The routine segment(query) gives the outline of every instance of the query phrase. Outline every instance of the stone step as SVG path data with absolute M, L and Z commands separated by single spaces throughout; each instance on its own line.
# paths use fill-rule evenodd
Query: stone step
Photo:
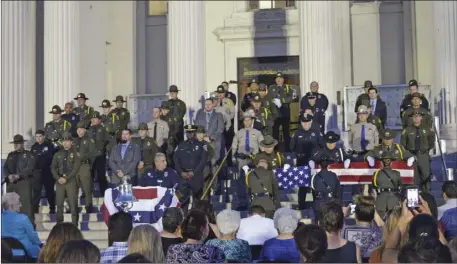
M 39 214 L 49 214 L 50 208 L 49 210 L 49 206 L 40 206 L 39 209 Z M 94 206 L 92 210 L 92 213 L 100 213 L 101 211 L 101 206 Z M 78 208 L 78 212 L 81 213 L 87 213 L 84 207 L 83 206 L 79 206 Z
M 108 230 L 107 226 L 104 222 L 90 221 L 92 222 L 83 221 L 79 223 L 79 227 L 81 231 L 89 231 L 96 230 L 94 231 Z M 36 223 L 36 230 L 39 231 L 51 231 L 51 229 L 58 223 L 54 222 L 40 222 Z M 70 216 L 70 221 L 67 222 L 71 222 L 71 218 Z
M 106 241 L 106 246 L 101 248 L 106 248 L 108 243 L 107 242 L 108 238 L 108 234 L 107 230 L 93 230 L 89 231 L 82 231 L 82 232 L 84 239 L 89 240 L 92 242 L 95 241 Z M 37 231 L 39 238 L 42 241 L 46 241 L 49 235 L 49 231 Z
M 102 213 L 93 213 L 89 214 L 85 213 L 80 213 L 79 216 L 79 221 L 86 222 L 102 222 L 104 221 Z M 35 214 L 35 223 L 48 222 L 56 222 L 56 215 L 54 214 Z M 71 214 L 63 214 L 64 216 L 64 222 L 71 222 Z

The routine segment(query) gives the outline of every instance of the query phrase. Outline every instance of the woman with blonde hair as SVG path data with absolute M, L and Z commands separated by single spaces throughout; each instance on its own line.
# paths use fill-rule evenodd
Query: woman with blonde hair
M 139 225 L 134 228 L 131 232 L 128 241 L 128 250 L 127 254 L 136 253 L 140 253 L 153 263 L 163 263 L 165 259 L 163 251 L 160 233 L 152 226 L 148 225 Z

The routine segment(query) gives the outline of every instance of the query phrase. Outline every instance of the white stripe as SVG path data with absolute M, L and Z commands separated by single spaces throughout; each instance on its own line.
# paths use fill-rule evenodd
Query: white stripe
M 350 169 L 329 169 L 329 171 L 331 171 L 335 173 L 339 176 L 340 175 L 345 175 L 364 176 L 373 176 L 377 169 L 352 169 L 348 168 Z M 401 173 L 399 174 L 403 177 L 413 177 L 414 175 L 414 170 L 408 170 L 403 169 L 399 170 L 395 170 Z M 319 170 L 321 169 L 316 169 L 317 172 L 321 171 Z
M 118 212 L 118 210 L 115 206 L 113 202 L 112 195 L 112 188 L 108 188 L 105 192 L 104 197 L 104 202 L 105 206 L 107 209 L 110 215 L 111 215 Z

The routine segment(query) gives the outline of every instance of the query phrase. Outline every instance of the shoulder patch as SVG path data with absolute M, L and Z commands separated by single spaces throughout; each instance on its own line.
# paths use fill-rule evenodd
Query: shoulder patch
M 91 143 L 95 143 L 95 142 L 91 137 L 90 141 Z

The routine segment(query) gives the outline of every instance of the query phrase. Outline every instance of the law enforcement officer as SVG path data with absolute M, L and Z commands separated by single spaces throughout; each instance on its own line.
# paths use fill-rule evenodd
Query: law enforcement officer
M 81 186 L 84 192 L 85 196 L 85 205 L 86 213 L 91 213 L 93 206 L 93 183 L 91 175 L 91 167 L 95 157 L 95 152 L 96 148 L 94 139 L 89 137 L 86 132 L 86 124 L 81 121 L 77 125 L 77 129 L 78 137 L 73 139 L 73 146 L 76 150 L 79 155 L 81 163 L 77 177 L 77 181 Z
M 146 171 L 139 181 L 139 185 L 144 187 L 153 186 L 158 186 L 168 188 L 172 188 L 179 189 L 178 184 L 180 178 L 175 170 L 171 168 L 167 168 L 167 164 L 166 155 L 163 153 L 159 152 L 155 154 L 154 160 L 155 168 L 152 168 Z
M 152 138 L 148 136 L 148 131 L 149 129 L 146 123 L 139 123 L 139 137 L 133 138 L 132 142 L 140 146 L 140 150 L 141 150 L 140 154 L 141 158 L 139 163 L 137 166 L 139 178 L 144 177 L 144 173 L 149 170 L 153 168 L 154 162 L 154 158 L 156 153 L 160 152 L 159 148 L 157 145 L 156 141 Z
M 273 119 L 274 120 L 276 120 L 280 115 L 278 109 L 274 103 L 274 100 L 268 92 L 267 94 L 267 85 L 266 85 L 262 83 L 259 86 L 258 93 L 261 102 L 261 106 L 268 109 L 270 112 Z
M 414 175 L 415 184 L 418 184 L 422 191 L 426 192 L 430 192 L 430 176 L 431 172 L 430 165 L 430 158 L 429 151 L 434 148 L 435 139 L 435 135 L 432 129 L 422 127 L 421 124 L 423 115 L 423 111 L 417 110 L 411 114 L 413 121 L 413 125 L 411 125 L 402 130 L 401 143 L 407 150 L 414 154 L 417 160 L 417 164 Z
M 251 107 L 251 101 L 253 97 L 257 94 L 259 87 L 259 83 L 256 79 L 252 79 L 250 83 L 248 83 L 249 91 L 250 92 L 246 92 L 241 102 L 241 109 L 243 112 L 247 111 L 247 109 Z
M 349 168 L 351 160 L 351 158 L 346 151 L 341 148 L 336 147 L 337 143 L 340 139 L 340 135 L 337 134 L 333 131 L 328 131 L 323 137 L 325 142 L 326 142 L 324 147 L 320 148 L 316 151 L 314 153 L 311 157 L 309 163 L 308 163 L 311 169 L 314 169 L 316 163 L 319 164 L 322 157 L 328 157 L 328 161 L 332 163 L 344 163 L 344 168 Z
M 207 162 L 207 148 L 205 144 L 196 140 L 196 132 L 197 126 L 193 125 L 188 125 L 185 127 L 187 140 L 179 144 L 175 151 L 174 158 L 175 169 L 181 177 L 180 178 L 180 200 L 183 205 L 183 210 L 187 211 L 191 195 L 195 201 L 195 199 L 199 200 L 203 190 L 204 182 L 203 169 Z
M 161 104 L 161 114 L 160 118 L 167 123 L 167 124 L 169 128 L 169 135 L 165 142 L 164 146 L 163 147 L 168 158 L 168 166 L 173 167 L 174 167 L 174 163 L 173 159 L 174 151 L 178 144 L 177 133 L 178 135 L 179 129 L 179 124 L 177 120 L 177 118 L 172 117 L 170 114 L 170 103 L 167 101 L 163 101 Z
M 332 201 L 341 202 L 340 182 L 336 174 L 328 170 L 328 166 L 330 162 L 329 157 L 321 156 L 320 163 L 321 171 L 313 175 L 311 179 L 311 186 L 313 198 L 313 207 L 315 215 L 319 215 L 321 205 L 327 202 Z
M 65 113 L 60 117 L 70 123 L 71 125 L 70 133 L 71 133 L 73 137 L 77 137 L 76 128 L 77 130 L 77 124 L 80 120 L 80 119 L 79 115 L 75 114 L 72 109 L 73 108 L 73 104 L 71 102 L 67 102 L 65 105 Z
M 315 123 L 319 124 L 320 129 L 320 133 L 324 134 L 325 132 L 325 110 L 322 109 L 317 106 L 317 95 L 311 92 L 309 92 L 303 97 L 302 102 L 302 104 L 306 97 L 308 100 L 308 102 L 307 106 L 303 107 L 302 108 L 303 113 L 310 114 L 313 116 L 312 121 L 313 119 L 313 123 Z
M 24 143 L 25 141 L 22 135 L 15 135 L 10 143 L 14 144 L 14 151 L 9 153 L 3 167 L 7 182 L 7 192 L 16 192 L 20 197 L 21 207 L 21 211 L 28 216 L 31 222 L 34 223 L 34 214 L 32 202 L 33 188 L 32 186 L 33 182 L 33 173 L 35 166 L 35 158 L 31 151 L 24 150 Z
M 368 114 L 367 107 L 363 105 L 359 106 L 357 114 L 358 122 L 352 125 L 350 130 L 348 134 L 348 142 L 351 147 L 354 151 L 355 155 L 355 159 L 358 161 L 362 161 L 364 156 L 369 150 L 373 149 L 375 145 L 379 143 L 379 134 L 376 127 L 372 124 L 367 122 Z
M 412 166 L 415 159 L 413 155 L 401 145 L 393 142 L 396 135 L 395 130 L 387 129 L 381 132 L 382 143 L 376 146 L 365 155 L 365 159 L 369 164 L 370 166 L 374 166 L 376 160 L 381 160 L 384 155 L 389 155 L 391 160 L 408 161 L 408 166 Z
M 274 121 L 273 132 L 273 137 L 279 140 L 279 130 L 281 126 L 282 128 L 283 137 L 286 151 L 288 150 L 290 142 L 290 104 L 294 98 L 294 90 L 288 85 L 284 83 L 284 77 L 282 73 L 278 72 L 275 79 L 275 84 L 271 85 L 268 92 L 273 98 L 274 102 L 277 107 L 280 114 L 280 117 Z
M 263 150 L 257 154 L 255 156 L 252 163 L 254 164 L 258 164 L 259 159 L 266 159 L 268 163 L 268 169 L 269 169 L 273 170 L 286 165 L 289 166 L 291 165 L 285 164 L 285 160 L 283 154 L 274 151 L 274 147 L 278 144 L 277 140 L 268 135 L 263 137 L 265 138 L 260 142 L 260 146 Z
M 108 187 L 106 176 L 106 156 L 107 146 L 109 142 L 109 136 L 105 129 L 101 123 L 101 117 L 100 112 L 96 111 L 91 114 L 91 125 L 87 132 L 89 137 L 95 141 L 96 150 L 95 151 L 93 165 L 91 170 L 92 174 L 92 179 L 98 181 L 100 187 L 100 191 L 102 195 L 103 195 Z
M 120 138 L 120 119 L 118 115 L 113 111 L 111 111 L 112 106 L 109 100 L 105 99 L 100 106 L 103 110 L 103 112 L 101 115 L 101 120 L 102 124 L 106 131 L 109 136 L 107 148 L 107 153 L 110 153 L 113 146 L 117 145 L 117 138 Z
M 55 153 L 54 146 L 47 140 L 45 140 L 45 134 L 43 130 L 36 130 L 35 135 L 36 142 L 31 146 L 31 151 L 34 155 L 36 160 L 35 167 L 33 174 L 34 181 L 33 196 L 33 212 L 38 213 L 40 203 L 42 187 L 44 185 L 45 190 L 50 210 L 50 214 L 55 214 L 55 198 L 54 185 L 55 183 L 51 171 L 51 165 L 54 153 Z
M 160 148 L 165 152 L 167 148 L 162 148 L 166 142 L 169 135 L 169 133 L 170 129 L 167 122 L 161 119 L 160 118 L 160 107 L 156 106 L 153 109 L 152 114 L 153 118 L 152 121 L 147 123 L 147 125 L 149 129 L 148 135 L 154 139 L 159 147 Z
M 382 158 L 383 168 L 376 170 L 373 176 L 372 184 L 375 189 L 377 194 L 375 206 L 378 213 L 381 218 L 383 218 L 386 212 L 390 210 L 396 206 L 400 204 L 400 194 L 402 186 L 402 181 L 400 173 L 390 167 L 392 159 L 389 152 L 384 152 Z
M 238 165 L 238 168 L 242 168 L 244 166 L 249 164 L 251 160 L 255 155 L 259 153 L 260 149 L 260 143 L 264 138 L 260 131 L 252 127 L 253 123 L 253 117 L 252 112 L 248 111 L 243 114 L 243 120 L 244 128 L 240 129 L 236 134 L 233 141 L 232 146 L 232 152 L 235 153 L 233 157 L 233 163 Z
M 56 221 L 59 223 L 64 221 L 63 210 L 65 198 L 68 198 L 68 204 L 70 208 L 72 223 L 78 227 L 78 190 L 77 177 L 81 164 L 79 154 L 73 146 L 72 148 L 72 138 L 70 133 L 64 133 L 63 138 L 63 148 L 54 155 L 52 163 L 52 172 L 53 176 L 56 181 L 56 192 L 57 210 Z
M 265 158 L 257 159 L 256 168 L 248 173 L 245 180 L 251 197 L 251 206 L 257 205 L 261 206 L 265 209 L 266 213 L 266 217 L 272 218 L 275 210 L 280 208 L 280 194 L 278 184 L 275 175 L 272 170 L 268 168 L 269 166 L 268 162 Z
M 384 130 L 384 126 L 383 122 L 379 116 L 373 115 L 372 114 L 372 109 L 370 104 L 366 104 L 367 109 L 368 113 L 368 115 L 367 122 L 372 124 L 375 125 L 378 130 L 379 134 L 380 133 Z M 358 121 L 359 120 L 355 121 L 358 122 Z
M 216 105 L 215 110 L 223 114 L 226 127 L 223 133 L 225 148 L 227 150 L 229 149 L 232 143 L 234 133 L 232 120 L 234 119 L 235 115 L 235 106 L 232 100 L 226 97 L 226 91 L 223 85 L 218 86 L 216 91 L 218 95 L 217 101 L 215 100 Z
M 402 121 L 403 128 L 405 128 L 412 125 L 414 121 L 409 117 L 411 116 L 413 112 L 419 111 L 423 113 L 423 118 L 421 122 L 421 126 L 427 129 L 432 128 L 433 124 L 433 118 L 430 112 L 422 107 L 421 106 L 421 94 L 417 92 L 413 94 L 412 93 L 411 98 L 412 96 L 411 103 L 413 105 L 403 112 Z
M 318 82 L 314 81 L 310 83 L 310 92 L 315 95 L 317 99 L 316 98 L 315 106 L 324 112 L 327 111 L 329 102 L 328 103 L 328 99 L 325 94 L 319 93 L 319 86 Z M 301 109 L 302 111 L 308 107 L 310 106 L 306 96 L 306 94 L 302 99 L 300 103 Z
M 231 99 L 234 104 L 235 106 L 237 102 L 237 98 L 235 94 L 229 91 L 229 83 L 225 81 L 224 81 L 220 84 L 225 87 L 224 88 L 226 91 L 226 96 L 224 97 Z
M 419 86 L 417 81 L 413 79 L 414 80 L 410 80 L 408 84 L 409 88 L 409 94 L 405 95 L 405 96 L 402 101 L 400 111 L 400 117 L 404 116 L 403 115 L 403 112 L 412 106 L 411 105 L 412 95 L 417 92 L 418 92 L 418 86 Z M 429 110 L 429 103 L 427 99 L 424 94 L 420 94 L 421 103 L 420 106 L 426 110 Z
M 320 132 L 311 129 L 311 124 L 312 120 L 309 115 L 300 115 L 300 121 L 301 123 L 299 129 L 295 131 L 291 139 L 290 146 L 291 151 L 295 153 L 297 161 L 297 166 L 302 166 L 307 165 L 313 153 L 318 149 L 324 146 L 324 144 Z M 298 197 L 299 207 L 304 210 L 305 204 L 307 191 L 306 187 L 299 187 Z
M 370 98 L 368 94 L 368 91 L 369 89 L 374 87 L 371 80 L 366 80 L 364 83 L 363 90 L 364 88 L 364 93 L 360 94 L 357 98 L 354 112 L 358 113 L 359 106 L 360 106 L 371 99 Z
M 44 129 L 45 133 L 47 139 L 51 141 L 53 144 L 56 150 L 60 147 L 62 146 L 62 134 L 65 132 L 69 132 L 71 128 L 71 124 L 67 121 L 62 119 L 61 116 L 62 111 L 59 105 L 54 105 L 52 109 L 49 113 L 53 115 L 53 120 L 47 123 L 46 124 Z
M 127 109 L 123 107 L 123 104 L 127 102 L 128 101 L 125 101 L 122 95 L 118 95 L 115 100 L 112 101 L 115 102 L 116 106 L 112 111 L 114 113 L 119 117 L 119 133 L 123 130 L 128 128 L 128 125 L 130 121 L 130 113 Z M 120 140 L 120 133 L 118 136 L 118 140 Z
M 204 168 L 204 173 L 205 187 L 209 180 L 209 177 L 214 170 L 211 162 L 213 159 L 215 155 L 214 150 L 211 145 L 211 141 L 209 137 L 206 135 L 206 131 L 204 127 L 199 125 L 196 131 L 196 137 L 198 141 L 202 143 L 206 146 L 208 155 L 207 156 L 207 163 Z
M 95 110 L 91 107 L 86 105 L 86 101 L 90 99 L 86 97 L 84 93 L 78 93 L 78 95 L 73 99 L 78 101 L 77 102 L 78 107 L 73 108 L 73 113 L 79 116 L 80 120 L 80 121 L 84 121 L 87 127 L 89 126 L 90 122 L 90 117 L 92 113 Z
M 268 135 L 272 136 L 273 132 L 274 119 L 270 111 L 266 108 L 261 106 L 261 102 L 260 97 L 259 95 L 255 95 L 251 100 L 251 102 L 252 106 L 245 111 L 253 111 L 255 117 L 254 124 L 254 128 L 262 132 L 263 136 Z
M 177 142 L 179 143 L 183 141 L 184 139 L 183 129 L 184 123 L 184 117 L 186 113 L 186 106 L 185 102 L 179 99 L 178 98 L 178 92 L 180 91 L 176 85 L 171 85 L 169 88 L 169 98 L 168 102 L 169 102 L 170 115 L 172 118 L 176 118 L 176 121 L 178 125 L 177 138 Z

